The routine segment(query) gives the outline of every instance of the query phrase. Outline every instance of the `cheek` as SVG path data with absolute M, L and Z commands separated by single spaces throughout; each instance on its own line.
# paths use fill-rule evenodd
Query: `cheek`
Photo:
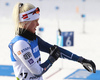
M 36 25 L 32 23 L 30 26 L 30 28 L 34 28 L 35 26 Z
M 27 29 L 27 30 L 31 31 L 34 27 L 34 25 L 30 24 Z
M 30 25 L 35 27 L 36 25 L 36 23 L 35 22 Z

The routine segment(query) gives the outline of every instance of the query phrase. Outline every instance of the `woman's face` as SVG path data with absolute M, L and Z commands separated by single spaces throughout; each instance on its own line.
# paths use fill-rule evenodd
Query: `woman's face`
M 39 22 L 38 24 L 39 19 L 38 19 L 31 21 L 31 22 L 28 26 L 28 28 L 26 27 L 27 30 L 33 33 L 35 33 L 37 25 L 38 26 L 39 26 Z

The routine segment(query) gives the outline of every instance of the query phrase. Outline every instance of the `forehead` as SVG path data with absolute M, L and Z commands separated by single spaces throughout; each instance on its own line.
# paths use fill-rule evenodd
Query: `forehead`
M 38 19 L 40 18 L 37 19 L 32 21 L 32 22 L 40 20 Z

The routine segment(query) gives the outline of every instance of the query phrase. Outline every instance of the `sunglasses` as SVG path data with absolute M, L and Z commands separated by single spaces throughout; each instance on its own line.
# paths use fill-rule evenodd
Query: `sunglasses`
M 31 12 L 23 15 L 22 18 L 24 19 L 28 18 L 28 15 L 30 14 L 34 15 L 35 14 L 39 14 L 40 13 L 40 9 L 38 7 L 33 11 Z
M 40 10 L 37 6 L 37 8 L 35 10 L 29 13 L 28 14 L 34 13 L 32 14 L 34 15 L 35 14 L 39 14 Z

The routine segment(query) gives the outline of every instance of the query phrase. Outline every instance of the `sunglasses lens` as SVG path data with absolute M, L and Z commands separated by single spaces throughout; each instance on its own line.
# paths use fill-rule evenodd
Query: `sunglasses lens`
M 39 14 L 40 10 L 39 8 L 36 8 L 36 13 Z
M 33 14 L 37 13 L 35 14 L 39 14 L 40 10 L 39 8 L 35 8 L 37 9 L 33 12 Z
M 39 11 L 36 11 L 37 14 L 39 14 Z

